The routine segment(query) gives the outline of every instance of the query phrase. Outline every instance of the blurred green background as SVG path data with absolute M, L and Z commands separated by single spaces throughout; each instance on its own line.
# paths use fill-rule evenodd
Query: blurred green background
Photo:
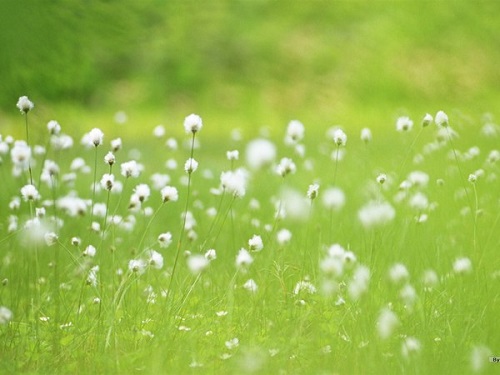
M 15 104 L 19 96 L 28 95 L 39 108 L 85 108 L 96 112 L 135 111 L 159 114 L 151 122 L 166 116 L 176 120 L 193 111 L 219 122 L 221 127 L 278 124 L 282 126 L 295 117 L 309 124 L 355 121 L 368 125 L 376 118 L 410 110 L 418 116 L 441 109 L 456 109 L 473 114 L 495 110 L 500 98 L 500 1 L 224 1 L 112 0 L 108 1 L 44 0 L 1 0 L 0 5 L 0 109 L 6 116 L 16 112 Z

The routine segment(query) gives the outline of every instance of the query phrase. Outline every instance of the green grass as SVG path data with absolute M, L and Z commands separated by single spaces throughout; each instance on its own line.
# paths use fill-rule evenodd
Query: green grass
M 498 355 L 500 339 L 496 331 L 499 308 L 499 162 L 486 161 L 491 150 L 498 149 L 498 125 L 495 135 L 482 135 L 483 121 L 475 114 L 450 110 L 450 125 L 460 137 L 437 142 L 438 126 L 420 127 L 421 108 L 408 110 L 415 123 L 412 132 L 397 133 L 395 127 L 397 108 L 372 115 L 354 110 L 339 117 L 348 138 L 343 159 L 336 164 L 331 158 L 338 148 L 325 135 L 330 123 L 319 122 L 313 114 L 305 122 L 304 158 L 283 143 L 287 122 L 277 114 L 269 119 L 271 141 L 277 145 L 276 164 L 283 157 L 292 157 L 298 172 L 282 178 L 270 167 L 250 172 L 245 196 L 213 195 L 209 189 L 219 187 L 220 172 L 245 166 L 246 143 L 259 135 L 260 119 L 213 112 L 203 115 L 204 127 L 196 136 L 201 146 L 193 151 L 200 168 L 192 174 L 189 200 L 183 166 L 190 154 L 190 135 L 184 135 L 180 113 L 130 112 L 127 125 L 114 125 L 111 113 L 94 115 L 43 106 L 28 114 L 34 143 L 45 145 L 49 137 L 43 130 L 43 118 L 59 118 L 64 131 L 74 136 L 74 148 L 58 151 L 48 148 L 46 158 L 56 161 L 60 168 L 54 189 L 42 183 L 38 187 L 43 199 L 33 202 L 22 201 L 18 209 L 9 209 L 9 203 L 29 179 L 26 171 L 14 178 L 9 152 L 2 155 L 2 175 L 0 250 L 0 305 L 12 310 L 12 320 L 0 326 L 0 373 L 230 373 L 293 374 L 400 373 L 431 374 L 475 372 L 470 358 L 478 347 L 475 359 L 485 373 L 496 373 L 497 365 L 488 362 L 488 355 Z M 103 161 L 111 139 L 124 136 L 123 149 L 116 152 L 117 163 L 111 170 L 124 185 L 121 195 L 97 191 L 94 203 L 106 203 L 109 215 L 133 216 L 135 223 L 129 231 L 113 226 L 106 227 L 105 234 L 91 231 L 90 202 L 84 215 L 72 217 L 53 207 L 53 201 L 74 191 L 78 196 L 91 201 L 95 159 L 97 183 L 110 168 Z M 179 201 L 163 203 L 156 189 L 136 213 L 127 208 L 134 188 L 140 183 L 150 184 L 150 176 L 155 172 L 168 173 L 179 194 Z M 357 217 L 360 209 L 371 200 L 389 202 L 395 209 L 395 218 L 382 225 L 366 229 Z M 37 207 L 45 206 L 49 230 L 57 232 L 58 242 L 52 246 L 27 239 L 31 233 L 23 228 Z M 322 266 L 330 246 L 336 243 L 355 255 L 355 262 L 345 262 L 342 275 L 326 275 Z M 129 260 L 145 257 L 147 248 L 161 252 L 166 265 L 160 270 L 150 267 L 141 275 L 128 270 Z M 236 256 L 254 234 L 262 236 L 264 250 L 252 253 L 253 263 L 244 269 L 235 267 Z M 199 276 L 189 271 L 185 251 L 201 255 L 213 247 L 218 255 Z M 138 148 L 144 170 L 137 179 L 121 177 L 119 167 Z M 334 185 L 344 191 L 347 200 L 340 211 L 330 211 L 322 202 L 324 192 Z M 105 129 L 105 143 L 94 150 L 81 147 L 79 139 L 93 127 Z M 393 311 L 399 322 L 385 339 L 379 335 L 377 322 L 384 308 Z M 282 192 L 288 188 L 301 195 L 298 214 L 276 219 L 276 207 L 295 206 L 297 199 L 287 203 Z M 77 172 L 74 187 L 62 181 L 74 157 L 83 157 L 91 171 L 87 174 Z M 412 186 L 403 197 L 400 183 L 416 170 L 427 173 L 428 184 Z M 3 120 L 16 139 L 24 139 L 22 117 Z M 391 281 L 389 270 L 397 263 L 404 264 L 410 275 L 399 282 Z M 193 238 L 185 230 L 181 216 L 187 206 L 196 220 Z M 419 211 L 409 206 L 409 201 L 418 191 L 427 196 L 429 204 Z M 462 274 L 452 268 L 458 258 L 469 258 L 472 268 Z M 174 240 L 168 248 L 160 248 L 156 237 L 169 230 Z M 421 280 L 425 271 L 432 269 L 439 280 L 431 289 Z M 319 183 L 319 195 L 312 203 L 305 198 L 309 184 Z M 151 135 L 154 125 L 165 123 L 168 135 L 157 140 Z M 358 133 L 364 125 L 372 128 L 373 140 L 365 145 Z M 293 235 L 289 244 L 279 244 L 277 231 L 287 228 Z M 408 337 L 418 340 L 414 351 L 404 355 L 402 348 Z M 86 283 L 91 266 L 99 266 L 97 285 Z M 224 154 L 230 149 L 240 150 L 240 159 L 231 165 Z M 295 291 L 298 282 L 309 281 L 317 292 Z M 166 137 L 176 138 L 180 149 L 171 151 L 164 146 Z M 358 272 L 363 265 L 370 271 L 365 291 Z M 44 155 L 35 157 L 32 166 L 36 182 Z M 98 249 L 95 257 L 83 257 L 82 252 L 90 243 Z M 242 286 L 251 278 L 259 286 L 255 294 Z M 231 139 L 230 130 L 241 126 L 242 140 Z M 17 217 L 18 229 L 8 232 L 9 216 Z M 166 170 L 165 161 L 171 158 L 178 162 L 177 170 Z M 380 172 L 389 177 L 382 186 L 375 181 Z M 410 284 L 415 291 L 402 298 L 401 291 Z M 70 245 L 73 236 L 81 237 L 81 246 Z M 467 180 L 472 172 L 479 176 L 474 185 Z M 429 216 L 423 223 L 415 221 L 422 213 Z M 208 208 L 216 208 L 216 216 L 207 215 Z M 144 215 L 146 206 L 158 214 Z M 56 228 L 52 222 L 53 215 L 61 221 Z M 171 275 L 177 253 L 180 261 Z M 102 226 L 104 217 L 92 216 Z M 335 291 L 324 291 L 329 284 Z

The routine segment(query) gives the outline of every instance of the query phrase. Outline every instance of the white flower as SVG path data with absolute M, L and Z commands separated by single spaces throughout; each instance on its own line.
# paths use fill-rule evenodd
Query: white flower
M 432 123 L 433 119 L 432 115 L 431 115 L 427 113 L 424 117 L 422 121 L 422 126 L 425 127 L 429 126 Z
M 473 184 L 477 181 L 477 175 L 475 174 L 469 174 L 468 179 L 469 182 Z
M 91 143 L 93 145 L 96 147 L 102 144 L 104 135 L 102 131 L 100 129 L 96 128 L 93 128 L 88 134 L 88 139 Z
M 361 134 L 360 137 L 363 142 L 367 143 L 371 141 L 372 139 L 372 134 L 370 129 L 368 128 L 364 128 L 361 130 Z
M 167 233 L 163 233 L 158 236 L 158 241 L 160 245 L 160 247 L 165 248 L 169 246 L 172 242 L 172 236 L 170 232 L 165 232 Z
M 184 169 L 186 173 L 190 174 L 195 171 L 198 167 L 198 162 L 193 158 L 189 158 L 185 163 Z
M 98 280 L 97 279 L 97 274 L 99 270 L 99 266 L 97 265 L 96 265 L 89 270 L 86 281 L 87 285 L 90 285 L 96 288 Z
M 121 172 L 122 176 L 127 177 L 134 177 L 134 178 L 138 177 L 140 173 L 140 169 L 138 163 L 134 160 L 130 160 L 132 161 L 122 163 L 121 166 Z
M 472 269 L 472 263 L 470 259 L 466 257 L 461 257 L 463 258 L 457 258 L 453 264 L 453 269 L 455 273 L 460 274 L 470 273 Z
M 112 152 L 108 152 L 105 156 L 104 159 L 105 163 L 110 165 L 110 166 L 114 164 L 116 160 L 114 154 Z
M 400 132 L 410 131 L 411 130 L 413 126 L 413 122 L 410 118 L 406 116 L 402 116 L 397 119 L 396 126 L 396 130 Z
M 385 307 L 380 313 L 377 322 L 377 330 L 380 338 L 385 339 L 389 338 L 397 327 L 400 322 L 396 314 L 392 311 Z
M 204 255 L 207 260 L 211 261 L 216 259 L 217 258 L 216 251 L 215 249 L 208 249 Z
M 384 184 L 386 182 L 387 178 L 386 174 L 382 173 L 378 175 L 376 181 L 380 184 Z
M 178 199 L 178 190 L 174 187 L 170 186 L 166 186 L 162 188 L 160 193 L 161 193 L 162 200 L 164 203 L 170 201 L 177 201 Z
M 6 307 L 2 306 L 0 306 L 0 325 L 2 325 L 6 324 L 12 319 L 13 315 L 12 311 Z
M 328 209 L 336 210 L 340 210 L 345 204 L 345 193 L 339 188 L 333 187 L 325 190 L 322 194 L 322 202 L 324 206 Z
M 354 300 L 358 300 L 363 293 L 365 293 L 368 288 L 369 281 L 370 277 L 370 272 L 369 268 L 363 265 L 359 265 L 356 269 L 348 286 L 348 292 L 350 297 Z
M 281 229 L 277 234 L 277 240 L 280 245 L 284 245 L 290 242 L 292 235 L 292 233 L 287 229 Z
M 239 158 L 239 151 L 237 150 L 231 150 L 226 152 L 227 159 L 230 161 L 238 160 Z
M 163 257 L 161 254 L 154 250 L 150 250 L 146 252 L 148 259 L 148 261 L 147 259 L 149 265 L 156 269 L 161 269 L 163 266 L 164 262 Z
M 220 179 L 221 187 L 235 197 L 239 197 L 240 198 L 244 196 L 246 192 L 246 188 L 248 176 L 248 172 L 241 168 L 234 171 L 230 171 L 222 172 Z
M 385 224 L 393 220 L 396 214 L 395 209 L 387 202 L 379 202 L 373 201 L 368 203 L 364 206 L 358 211 L 358 217 L 362 224 L 366 228 L 370 228 L 376 226 Z
M 296 120 L 293 120 L 288 123 L 285 140 L 286 145 L 287 144 L 294 144 L 301 141 L 304 137 L 304 126 L 300 121 Z
M 189 270 L 194 274 L 198 274 L 208 267 L 209 263 L 209 261 L 204 255 L 196 254 L 188 257 L 187 262 Z
M 134 190 L 134 193 L 137 197 L 141 203 L 147 201 L 150 195 L 150 189 L 148 185 L 146 184 L 140 184 L 136 186 Z
M 160 138 L 164 136 L 165 134 L 165 128 L 162 124 L 158 125 L 153 129 L 153 135 L 158 138 Z
M 111 190 L 113 188 L 115 180 L 113 174 L 107 174 L 107 173 L 103 175 L 100 182 L 102 187 L 107 190 Z
M 410 275 L 405 265 L 401 263 L 397 263 L 392 266 L 389 271 L 389 277 L 393 283 L 400 283 L 400 282 L 408 280 Z
M 113 152 L 115 152 L 121 149 L 122 145 L 122 141 L 121 138 L 117 138 L 112 140 L 111 141 L 111 147 Z
M 234 338 L 225 342 L 225 344 L 226 348 L 230 350 L 234 349 L 239 346 L 239 340 L 238 338 Z
M 266 139 L 254 139 L 247 144 L 246 153 L 246 160 L 249 167 L 253 169 L 259 169 L 266 166 L 270 164 L 275 160 L 276 156 L 276 146 L 270 141 Z
M 96 248 L 92 245 L 88 245 L 85 249 L 82 254 L 83 256 L 94 257 L 96 254 Z
M 336 129 L 335 131 L 334 129 L 332 136 L 334 143 L 338 146 L 345 146 L 347 141 L 347 136 L 342 129 Z
M 201 117 L 195 114 L 190 114 L 192 115 L 187 116 L 184 121 L 184 126 L 186 133 L 193 133 L 193 134 L 201 130 L 202 126 L 202 121 Z
M 35 201 L 40 199 L 40 195 L 38 191 L 34 185 L 29 184 L 24 186 L 21 189 L 21 194 L 24 200 L 27 201 L 31 200 Z
M 317 289 L 310 281 L 306 280 L 302 280 L 298 282 L 297 282 L 294 288 L 293 294 L 297 295 L 301 292 L 304 291 L 309 294 L 315 294 L 317 291 Z
M 261 251 L 263 248 L 264 247 L 263 242 L 261 236 L 257 235 L 253 235 L 253 237 L 252 238 L 248 240 L 249 249 L 253 251 Z
M 243 288 L 253 293 L 256 293 L 258 289 L 258 285 L 256 283 L 253 279 L 249 279 L 243 284 Z
M 407 358 L 411 355 L 420 351 L 421 347 L 420 341 L 417 339 L 413 337 L 407 337 L 403 343 L 402 346 L 402 355 Z
M 147 264 L 146 263 L 143 259 L 131 259 L 128 264 L 128 268 L 131 272 L 135 273 L 142 274 L 145 272 Z
M 284 177 L 289 174 L 292 173 L 292 174 L 296 172 L 296 166 L 293 161 L 289 158 L 282 158 L 280 162 L 276 167 L 276 171 L 280 176 Z
M 24 170 L 28 169 L 30 158 L 31 160 L 31 149 L 25 141 L 16 141 L 13 146 L 10 153 L 11 155 L 11 159 L 14 164 L 15 165 Z
M 52 120 L 48 122 L 47 127 L 48 130 L 51 135 L 57 135 L 59 134 L 61 130 L 61 126 L 60 125 L 57 121 L 53 120 Z
M 441 127 L 445 127 L 448 126 L 449 122 L 448 121 L 448 117 L 446 113 L 440 110 L 440 112 L 439 110 L 435 116 L 435 120 L 434 118 L 436 124 Z
M 45 232 L 44 238 L 47 245 L 47 246 L 51 246 L 57 243 L 58 237 L 56 233 L 52 232 L 47 232 L 46 234 Z
M 311 201 L 313 200 L 318 196 L 319 190 L 319 185 L 317 184 L 310 184 L 307 192 L 307 196 Z
M 243 248 L 241 248 L 236 258 L 236 266 L 239 268 L 246 267 L 252 264 L 253 262 L 253 258 L 247 250 Z
M 21 112 L 21 113 L 26 114 L 31 110 L 35 107 L 34 106 L 33 102 L 30 101 L 27 96 L 21 96 L 18 100 L 17 104 L 16 105 Z

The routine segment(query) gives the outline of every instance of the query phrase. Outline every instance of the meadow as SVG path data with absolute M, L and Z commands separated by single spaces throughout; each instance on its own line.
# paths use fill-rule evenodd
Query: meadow
M 115 126 L 100 130 L 89 115 L 83 134 L 56 121 L 49 106 L 37 117 L 38 104 L 25 97 L 18 100 L 17 137 L 2 133 L 0 143 L 2 186 L 0 218 L 0 373 L 107 373 L 182 374 L 227 373 L 288 374 L 497 373 L 499 365 L 488 358 L 499 354 L 498 318 L 500 297 L 499 224 L 500 128 L 491 114 L 478 117 L 445 108 L 388 116 L 380 126 L 363 128 L 356 116 L 340 125 L 332 125 L 330 118 L 320 125 L 290 119 L 277 130 L 255 125 L 251 134 L 236 126 L 223 128 L 193 113 L 166 125 L 145 122 L 134 130 L 139 136 L 121 138 L 120 127 L 130 121 L 124 112 L 114 117 Z

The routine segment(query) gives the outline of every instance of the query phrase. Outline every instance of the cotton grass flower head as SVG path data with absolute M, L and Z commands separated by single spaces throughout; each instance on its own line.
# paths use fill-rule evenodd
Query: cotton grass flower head
M 491 349 L 484 345 L 475 345 L 472 349 L 470 355 L 470 366 L 473 371 L 477 373 L 482 371 L 486 365 L 488 365 L 486 358 L 493 356 Z
M 339 211 L 345 204 L 345 195 L 342 189 L 335 187 L 331 187 L 324 190 L 322 194 L 322 202 L 325 208 L 336 211 Z
M 249 250 L 258 252 L 262 250 L 264 246 L 263 243 L 261 236 L 257 235 L 253 235 L 248 241 Z
M 421 344 L 419 340 L 414 337 L 407 337 L 404 341 L 402 345 L 401 354 L 402 352 L 403 357 L 408 358 L 413 355 L 417 354 L 421 349 Z
M 252 279 L 248 279 L 243 285 L 243 288 L 249 291 L 249 292 L 256 293 L 258 290 L 258 286 L 256 282 Z
M 226 152 L 226 156 L 229 161 L 234 161 L 239 159 L 239 151 L 237 150 L 231 150 Z
M 286 157 L 281 159 L 280 163 L 277 165 L 276 169 L 276 173 L 282 177 L 284 177 L 288 175 L 288 174 L 292 174 L 296 172 L 296 166 L 292 159 Z
M 158 237 L 158 242 L 162 248 L 167 248 L 172 242 L 172 234 L 169 232 L 165 232 L 167 233 L 161 233 Z
M 154 250 L 148 250 L 146 253 L 148 263 L 152 268 L 159 269 L 163 268 L 164 262 L 163 256 L 158 252 Z
M 434 120 L 437 125 L 441 127 L 447 127 L 449 124 L 449 120 L 447 114 L 441 110 L 437 112 L 437 113 Z
M 466 257 L 462 257 L 456 259 L 453 264 L 453 271 L 457 274 L 467 274 L 471 272 L 472 270 L 472 263 L 470 259 Z
M 132 273 L 136 273 L 140 275 L 144 273 L 146 271 L 147 263 L 142 259 L 131 259 L 128 264 L 128 268 Z
M 34 106 L 33 102 L 31 102 L 27 96 L 21 96 L 18 100 L 17 104 L 16 105 L 22 114 L 26 114 L 31 110 L 35 107 Z
M 185 172 L 189 174 L 190 174 L 197 170 L 198 166 L 198 162 L 193 158 L 189 158 L 185 163 L 184 168 Z
M 38 191 L 34 185 L 29 184 L 22 187 L 20 192 L 22 197 L 25 201 L 35 201 L 39 200 L 41 196 L 40 195 Z
M 405 265 L 401 263 L 395 263 L 389 270 L 389 277 L 392 282 L 396 284 L 409 280 L 410 275 Z
M 191 114 L 185 118 L 184 122 L 184 126 L 186 133 L 192 133 L 194 134 L 201 130 L 202 126 L 203 126 L 201 117 L 195 114 Z
M 190 255 L 187 259 L 187 264 L 190 271 L 195 275 L 196 275 L 200 273 L 207 268 L 210 262 L 204 255 L 198 254 L 193 254 L 195 255 Z
M 0 325 L 4 325 L 8 323 L 12 320 L 13 316 L 13 314 L 11 310 L 4 306 L 0 306 Z
M 61 132 L 61 128 L 60 124 L 56 121 L 54 120 L 52 120 L 47 123 L 47 129 L 51 135 L 57 135 Z
M 365 143 L 369 143 L 372 139 L 372 133 L 370 129 L 368 128 L 364 128 L 361 130 L 360 139 Z
M 319 184 L 311 184 L 308 189 L 307 194 L 308 199 L 313 200 L 318 196 L 319 192 Z
M 292 237 L 292 233 L 287 229 L 281 229 L 281 230 L 277 232 L 277 240 L 278 244 L 282 246 L 288 244 L 290 241 Z
M 352 278 L 348 285 L 348 293 L 351 298 L 355 301 L 359 300 L 359 299 L 367 290 L 369 285 L 370 275 L 370 271 L 368 267 L 363 265 L 358 265 L 354 271 Z
M 380 338 L 384 340 L 389 338 L 393 334 L 395 329 L 399 326 L 400 322 L 396 314 L 391 310 L 385 307 L 380 313 L 377 320 L 376 328 Z
M 246 151 L 246 161 L 248 166 L 253 169 L 260 169 L 273 163 L 276 157 L 276 146 L 270 141 L 266 139 L 262 138 L 258 138 L 251 141 L 247 144 Z
M 135 160 L 130 160 L 132 161 L 125 162 L 120 165 L 121 169 L 121 175 L 127 178 L 131 177 L 136 178 L 140 175 L 140 168 L 138 164 Z
M 246 192 L 246 188 L 248 180 L 248 173 L 244 168 L 239 168 L 234 171 L 227 171 L 221 173 L 220 180 L 221 188 L 226 191 L 233 196 L 240 198 L 244 196 Z
M 254 260 L 250 253 L 245 249 L 241 248 L 238 253 L 236 259 L 236 267 L 239 269 L 244 269 L 251 265 L 252 264 Z
M 396 130 L 400 132 L 406 132 L 412 130 L 413 125 L 413 121 L 408 117 L 406 116 L 402 116 L 398 118 L 396 122 Z
M 393 220 L 396 214 L 395 209 L 387 202 L 370 201 L 358 211 L 358 218 L 363 226 L 367 229 L 386 224 Z
M 177 201 L 178 199 L 178 191 L 175 187 L 171 186 L 166 186 L 161 189 L 160 194 L 161 192 L 162 201 L 165 203 L 171 201 Z
M 433 121 L 433 116 L 428 113 L 427 113 L 422 120 L 422 126 L 425 127 L 429 126 Z
M 293 121 L 290 121 L 287 127 L 285 139 L 285 144 L 290 145 L 296 144 L 297 143 L 301 141 L 304 137 L 304 135 L 305 131 L 304 126 L 300 121 L 296 120 L 291 120 Z
M 217 259 L 216 249 L 210 249 L 206 251 L 204 255 L 205 257 L 208 261 L 212 261 L 216 259 Z
M 88 134 L 87 141 L 92 145 L 96 147 L 100 146 L 103 142 L 104 134 L 101 130 L 97 128 L 93 128 Z

